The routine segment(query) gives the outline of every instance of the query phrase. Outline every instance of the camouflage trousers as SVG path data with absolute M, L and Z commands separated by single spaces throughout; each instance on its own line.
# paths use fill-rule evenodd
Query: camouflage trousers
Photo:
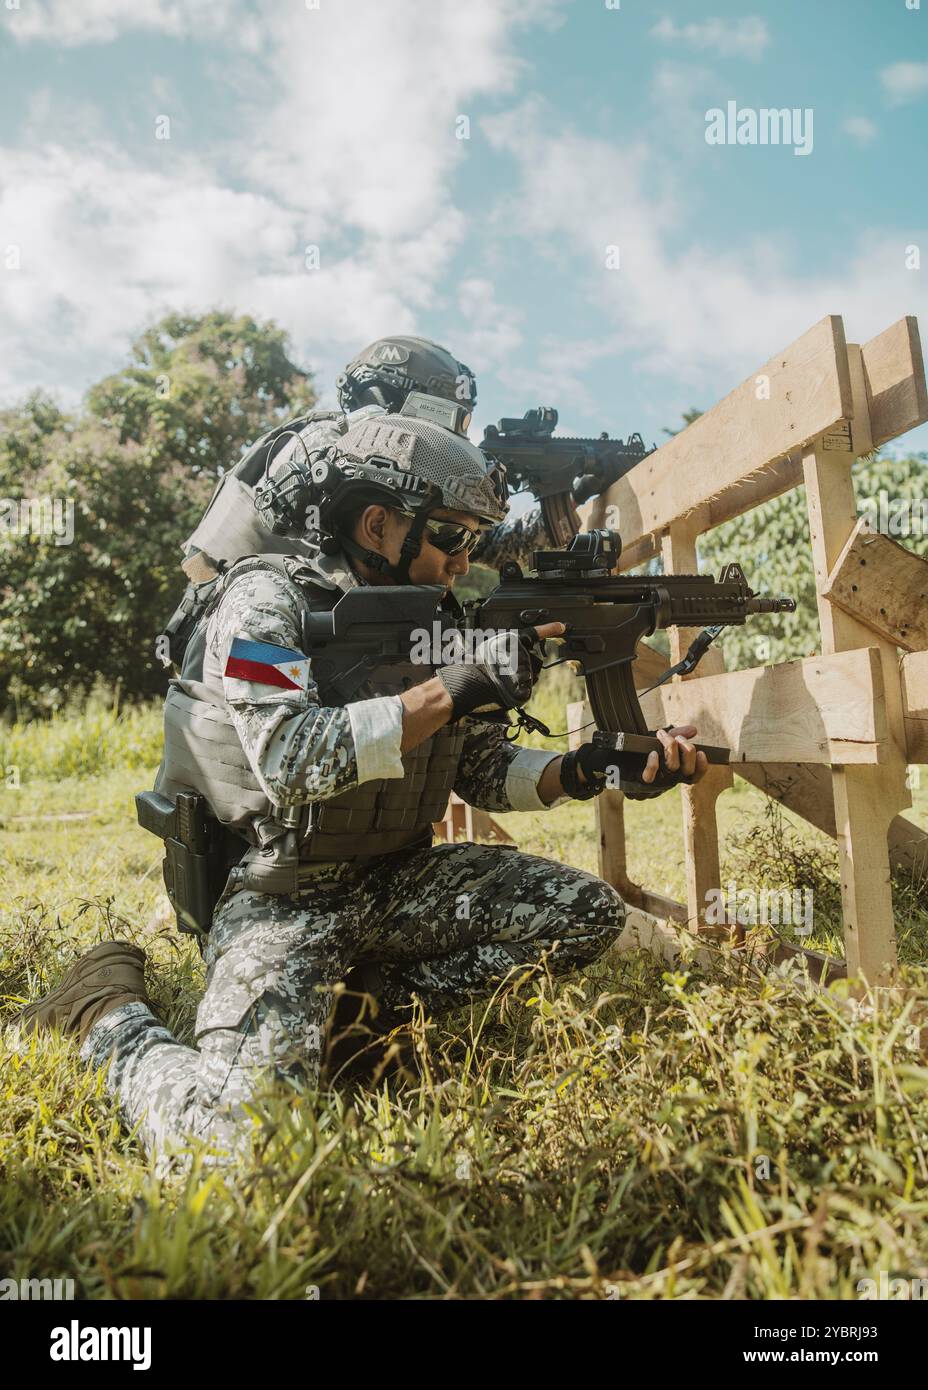
M 238 889 L 235 869 L 219 902 L 204 957 L 207 968 L 206 990 L 196 1017 L 196 1048 L 180 1045 L 142 1002 L 119 1006 L 94 1025 L 80 1054 L 98 1067 L 110 1062 L 106 1085 L 153 1154 L 173 1150 L 190 1136 L 207 1142 L 219 1162 L 238 1157 L 252 1125 L 243 1109 L 269 1074 L 294 1077 L 317 1085 L 325 1028 L 332 1006 L 332 987 L 360 963 L 367 985 L 389 1017 L 398 1016 L 417 998 L 433 1016 L 486 995 L 515 968 L 535 964 L 546 951 L 552 973 L 562 974 L 595 960 L 620 935 L 625 917 L 624 901 L 606 882 L 588 873 L 504 847 L 465 843 L 417 849 L 379 858 L 362 868 L 349 864 L 323 866 L 312 886 L 292 895 L 274 896 Z

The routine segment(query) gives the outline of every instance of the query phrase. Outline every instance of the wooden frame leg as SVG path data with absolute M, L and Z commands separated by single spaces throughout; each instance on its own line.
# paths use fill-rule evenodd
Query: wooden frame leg
M 720 889 L 721 876 L 716 804 L 721 793 L 733 785 L 733 776 L 729 767 L 710 767 L 699 784 L 682 788 L 684 842 L 686 874 L 688 920 L 692 930 L 718 935 L 717 929 L 707 926 L 705 918 L 709 891 Z
M 848 975 L 863 975 L 871 985 L 886 983 L 892 976 L 897 964 L 888 833 L 897 814 L 912 803 L 905 786 L 906 766 L 905 737 L 896 647 L 827 599 L 826 592 L 833 567 L 857 524 L 856 503 L 851 471 L 854 458 L 871 448 L 868 403 L 863 381 L 859 347 L 848 345 L 848 358 L 854 401 L 851 442 L 846 453 L 815 447 L 806 452 L 803 461 L 823 652 L 828 653 L 859 647 L 875 647 L 880 653 L 884 677 L 886 726 L 888 733 L 885 761 L 877 766 L 833 766 L 832 772 Z

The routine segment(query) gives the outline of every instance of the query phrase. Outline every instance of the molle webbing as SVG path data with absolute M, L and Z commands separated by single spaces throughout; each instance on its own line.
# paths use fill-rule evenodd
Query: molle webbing
M 301 841 L 288 831 L 276 845 L 272 863 L 249 865 L 267 883 L 264 892 L 296 891 L 289 884 L 295 849 L 301 864 L 361 859 L 387 854 L 431 839 L 431 823 L 443 817 L 455 781 L 465 735 L 460 724 L 445 727 L 403 756 L 404 777 L 365 782 L 329 799 L 309 803 L 309 827 Z M 202 682 L 205 620 L 190 647 L 183 678 L 171 682 L 164 709 L 165 751 L 156 789 L 170 796 L 186 788 L 202 792 L 220 821 L 253 839 L 254 821 L 277 814 L 249 763 L 222 696 Z M 329 580 L 288 576 L 282 556 L 263 555 L 240 562 L 216 588 L 223 591 L 232 580 L 254 569 L 272 569 L 290 578 L 307 600 L 305 612 L 329 610 L 341 593 Z M 375 688 L 366 684 L 351 697 L 357 699 L 395 694 L 429 676 L 426 667 L 397 664 L 379 673 Z M 323 673 L 338 671 L 340 654 L 333 643 L 314 667 L 321 705 L 343 705 Z M 213 610 L 220 597 L 219 591 L 210 606 Z
M 464 735 L 458 726 L 446 727 L 403 756 L 404 777 L 366 782 L 330 799 L 312 803 L 312 828 L 300 846 L 300 860 L 307 861 L 361 858 L 390 853 L 421 841 L 433 822 L 443 817 L 455 782 Z
M 247 830 L 254 816 L 271 816 L 273 808 L 249 763 L 236 730 L 225 707 L 201 681 L 178 680 L 171 683 L 164 705 L 164 756 L 156 789 L 171 797 L 179 790 L 192 788 L 205 796 L 218 819 L 235 830 Z

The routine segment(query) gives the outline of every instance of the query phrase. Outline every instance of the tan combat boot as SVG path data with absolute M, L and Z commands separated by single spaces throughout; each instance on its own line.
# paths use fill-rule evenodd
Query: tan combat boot
M 75 962 L 65 975 L 57 988 L 24 1009 L 17 1019 L 23 1032 L 36 1032 L 56 1028 L 67 1034 L 77 1034 L 82 1044 L 93 1025 L 118 1005 L 130 1002 L 149 1003 L 145 991 L 144 977 L 145 953 L 139 947 L 122 942 L 108 941 L 100 943 Z

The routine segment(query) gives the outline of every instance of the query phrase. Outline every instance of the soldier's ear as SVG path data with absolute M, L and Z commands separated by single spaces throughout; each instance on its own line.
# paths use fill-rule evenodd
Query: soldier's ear
M 387 514 L 386 508 L 378 504 L 372 504 L 366 507 L 359 520 L 359 540 L 369 543 L 374 540 L 383 542 L 385 534 L 386 518 Z

